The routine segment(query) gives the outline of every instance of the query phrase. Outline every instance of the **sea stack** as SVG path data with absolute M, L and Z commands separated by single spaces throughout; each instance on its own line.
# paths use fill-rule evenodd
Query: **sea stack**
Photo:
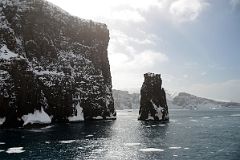
M 100 119 L 115 119 L 116 115 L 112 93 L 112 83 L 107 49 L 109 40 L 109 31 L 106 25 L 72 16 L 63 10 L 44 0 L 1 0 L 0 3 L 0 127 L 21 127 L 30 124 L 66 122 L 77 121 Z
M 159 74 L 149 73 L 145 73 L 144 76 L 144 80 L 143 84 L 141 88 L 141 96 L 140 103 L 139 120 L 144 120 L 163 121 L 168 121 L 169 119 L 168 108 L 166 99 L 166 95 L 164 89 L 163 87 L 162 89 L 162 82 L 161 75 Z

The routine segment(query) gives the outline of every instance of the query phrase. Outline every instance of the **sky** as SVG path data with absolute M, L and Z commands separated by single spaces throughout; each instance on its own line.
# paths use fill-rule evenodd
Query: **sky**
M 219 100 L 240 102 L 240 0 L 47 0 L 62 8 L 71 14 L 86 19 L 90 19 L 99 22 L 106 23 L 110 32 L 110 38 L 108 50 L 113 86 L 116 89 L 127 90 L 131 92 L 139 92 L 143 81 L 143 74 L 147 72 L 161 73 L 163 81 L 163 86 L 169 93 L 186 92 L 200 96 Z

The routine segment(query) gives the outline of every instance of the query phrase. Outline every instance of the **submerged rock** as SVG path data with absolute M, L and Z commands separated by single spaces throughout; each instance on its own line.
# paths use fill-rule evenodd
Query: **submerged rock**
M 48 2 L 43 0 L 1 0 L 0 3 L 0 122 L 0 126 L 9 127 L 17 127 L 31 123 L 29 119 L 34 119 L 40 123 L 49 122 L 50 117 L 52 122 L 63 122 L 85 120 L 90 120 L 96 117 L 102 117 L 102 119 L 114 118 L 116 116 L 112 94 L 112 83 L 107 50 L 109 39 L 109 31 L 106 25 L 73 17 L 64 11 Z M 34 115 L 38 115 L 42 118 L 35 119 Z
M 165 121 L 169 120 L 168 108 L 166 99 L 166 95 L 164 89 L 163 87 L 162 89 L 162 83 L 161 74 L 147 73 L 145 74 L 144 75 L 144 82 L 141 88 L 141 96 L 140 103 L 139 120 L 150 120 L 161 121 Z

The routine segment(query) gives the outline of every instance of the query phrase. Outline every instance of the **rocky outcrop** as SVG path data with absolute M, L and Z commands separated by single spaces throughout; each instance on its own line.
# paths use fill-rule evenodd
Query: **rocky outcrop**
M 112 89 L 110 68 L 108 59 L 107 50 L 109 39 L 109 32 L 106 25 L 85 20 L 74 17 L 57 7 L 43 0 L 1 0 L 0 3 L 0 118 L 2 126 L 11 127 L 16 127 L 24 125 L 36 115 L 35 122 L 43 123 L 48 122 L 50 117 L 52 123 L 57 122 L 63 122 L 83 120 L 115 118 L 115 112 L 112 94 Z M 45 121 L 40 120 L 45 117 Z
M 147 73 L 145 74 L 144 75 L 144 82 L 141 88 L 140 111 L 139 109 L 139 120 L 149 120 L 162 121 L 166 121 L 169 119 L 168 112 L 168 108 L 166 99 L 166 95 L 164 90 L 162 87 L 162 83 L 161 74 Z

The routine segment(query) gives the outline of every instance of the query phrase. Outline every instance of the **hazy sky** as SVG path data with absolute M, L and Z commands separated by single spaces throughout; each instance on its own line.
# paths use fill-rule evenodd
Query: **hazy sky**
M 113 88 L 134 91 L 139 91 L 143 81 L 143 74 L 146 72 L 153 72 L 162 74 L 164 88 L 172 92 L 185 91 L 200 96 L 212 98 L 220 100 L 236 101 L 240 102 L 240 0 L 49 0 L 70 13 L 81 18 L 90 19 L 101 22 L 106 23 L 110 31 L 109 54 L 113 83 Z

